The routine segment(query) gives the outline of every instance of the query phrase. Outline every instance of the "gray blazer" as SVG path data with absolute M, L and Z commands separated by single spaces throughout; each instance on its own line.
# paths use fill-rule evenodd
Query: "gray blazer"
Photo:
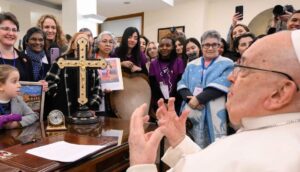
M 21 126 L 24 127 L 32 124 L 38 119 L 39 119 L 38 115 L 34 112 L 32 110 L 23 100 L 20 96 L 11 99 L 11 113 L 15 114 L 19 114 L 22 115 L 22 120 L 20 122 Z

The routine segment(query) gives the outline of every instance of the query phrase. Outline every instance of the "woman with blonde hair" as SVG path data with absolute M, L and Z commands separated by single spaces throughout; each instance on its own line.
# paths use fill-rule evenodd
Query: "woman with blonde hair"
M 58 21 L 55 16 L 49 14 L 45 14 L 38 19 L 37 26 L 39 27 L 45 32 L 46 36 L 46 44 L 45 46 L 46 52 L 50 54 L 50 49 L 53 48 L 59 48 L 60 52 L 58 53 L 61 54 L 67 50 L 67 41 L 60 25 Z
M 150 41 L 147 46 L 146 48 L 146 52 L 145 50 L 147 61 L 146 66 L 149 71 L 149 69 L 150 63 L 158 57 L 158 43 L 154 42 L 155 41 Z

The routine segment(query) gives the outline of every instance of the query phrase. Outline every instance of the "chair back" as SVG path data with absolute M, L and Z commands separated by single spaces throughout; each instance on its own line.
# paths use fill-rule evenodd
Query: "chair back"
M 130 74 L 123 72 L 123 78 L 124 90 L 117 91 L 113 91 L 110 96 L 110 101 L 112 109 L 116 115 L 118 117 L 124 119 L 130 119 L 132 114 L 135 109 L 144 103 L 147 103 L 147 110 L 146 112 L 148 115 L 151 98 L 151 89 L 148 81 L 148 77 L 146 75 L 137 73 L 131 74 Z

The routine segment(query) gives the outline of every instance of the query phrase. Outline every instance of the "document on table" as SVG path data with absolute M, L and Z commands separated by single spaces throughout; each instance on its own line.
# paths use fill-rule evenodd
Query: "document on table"
M 30 154 L 47 159 L 56 161 L 65 162 L 73 162 L 82 158 L 103 148 L 107 146 L 105 145 L 83 145 L 73 144 L 63 141 L 59 141 L 54 143 L 39 147 L 27 150 L 26 153 Z
M 104 130 L 103 128 L 101 135 L 102 136 L 106 136 L 117 137 L 118 139 L 118 144 L 116 145 L 121 145 L 123 136 L 123 130 L 114 130 L 116 129 Z

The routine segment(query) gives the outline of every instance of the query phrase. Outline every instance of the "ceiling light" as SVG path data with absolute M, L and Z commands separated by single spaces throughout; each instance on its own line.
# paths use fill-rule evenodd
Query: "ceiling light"
M 174 6 L 174 0 L 161 0 L 171 6 Z
M 86 14 L 88 15 L 83 15 L 83 17 L 91 21 L 98 23 L 103 23 L 106 19 L 106 17 L 100 15 L 94 14 Z

